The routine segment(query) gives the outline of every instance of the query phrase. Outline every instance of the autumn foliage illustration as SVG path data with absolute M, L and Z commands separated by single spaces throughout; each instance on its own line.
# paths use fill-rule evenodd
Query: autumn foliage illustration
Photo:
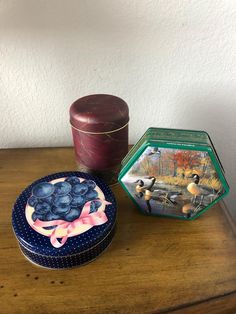
M 160 180 L 164 181 L 166 184 L 175 185 L 186 186 L 190 180 L 188 178 L 194 173 L 198 174 L 201 179 L 201 183 L 209 186 L 215 189 L 220 189 L 220 183 L 214 168 L 207 152 L 187 150 L 179 150 L 174 149 L 160 148 L 159 150 L 159 154 L 150 154 L 148 148 L 145 152 L 137 161 L 133 166 L 130 174 L 133 175 L 139 174 L 144 176 L 147 175 L 156 177 Z

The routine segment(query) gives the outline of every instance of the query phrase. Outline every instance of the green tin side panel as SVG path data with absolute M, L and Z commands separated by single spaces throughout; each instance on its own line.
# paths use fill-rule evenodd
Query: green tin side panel
M 186 143 L 201 144 L 206 144 L 210 145 L 209 136 L 205 131 L 188 130 L 176 129 L 156 128 L 150 128 L 146 131 L 149 140 L 157 140 L 174 141 Z
M 148 137 L 147 138 L 147 133 L 149 129 L 148 129 L 135 145 L 133 146 L 125 157 L 122 161 L 121 163 L 122 167 L 126 165 L 127 163 L 136 152 L 143 144 L 147 139 Z

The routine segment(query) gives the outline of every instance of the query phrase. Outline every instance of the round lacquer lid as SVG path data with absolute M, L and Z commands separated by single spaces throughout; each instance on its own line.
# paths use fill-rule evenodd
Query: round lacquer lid
M 70 110 L 70 120 L 72 127 L 73 127 L 83 132 L 101 133 L 106 132 L 115 131 L 126 126 L 129 120 L 129 110 L 128 106 L 124 100 L 118 97 L 112 95 L 102 94 L 96 94 L 83 97 L 77 100 L 71 105 Z
M 114 227 L 116 218 L 116 202 L 113 194 L 108 186 L 101 180 L 88 174 L 80 172 L 62 172 L 49 175 L 34 182 L 23 191 L 18 198 L 13 208 L 12 217 L 12 223 L 15 234 L 20 244 L 30 251 L 47 256 L 66 256 L 82 252 L 92 247 L 100 242 L 111 232 Z

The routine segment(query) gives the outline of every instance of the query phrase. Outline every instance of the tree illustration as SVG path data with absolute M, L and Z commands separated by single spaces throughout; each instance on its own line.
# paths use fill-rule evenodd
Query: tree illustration
M 203 152 L 187 150 L 166 149 L 162 149 L 160 158 L 156 158 L 155 155 L 145 155 L 140 158 L 133 166 L 131 172 L 132 174 L 136 174 L 154 176 L 165 176 L 180 177 L 183 179 L 188 176 L 195 172 L 202 176 L 208 177 L 213 174 L 214 170 L 210 161 L 208 154 Z
M 189 151 L 181 150 L 173 150 L 172 152 L 168 152 L 166 157 L 170 162 L 169 166 L 172 171 L 172 176 L 175 177 L 178 175 L 181 175 L 183 179 L 186 175 L 185 173 L 187 169 L 192 169 L 200 166 L 201 156 L 201 152 L 187 150 Z

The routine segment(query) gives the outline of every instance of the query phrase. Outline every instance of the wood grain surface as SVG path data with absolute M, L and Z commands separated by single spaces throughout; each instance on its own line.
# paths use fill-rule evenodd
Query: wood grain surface
M 11 228 L 11 210 L 17 196 L 25 187 L 38 178 L 57 171 L 75 170 L 74 154 L 72 148 L 46 148 L 42 149 L 16 149 L 0 151 L 0 189 L 1 193 L 0 202 L 0 313 L 113 313 L 236 313 L 236 243 L 235 236 L 222 209 L 219 205 L 212 208 L 206 213 L 195 221 L 189 222 L 172 219 L 143 216 L 132 203 L 119 185 L 114 186 L 113 190 L 118 202 L 118 228 L 111 246 L 95 261 L 85 266 L 67 270 L 47 270 L 33 265 L 22 256 Z

